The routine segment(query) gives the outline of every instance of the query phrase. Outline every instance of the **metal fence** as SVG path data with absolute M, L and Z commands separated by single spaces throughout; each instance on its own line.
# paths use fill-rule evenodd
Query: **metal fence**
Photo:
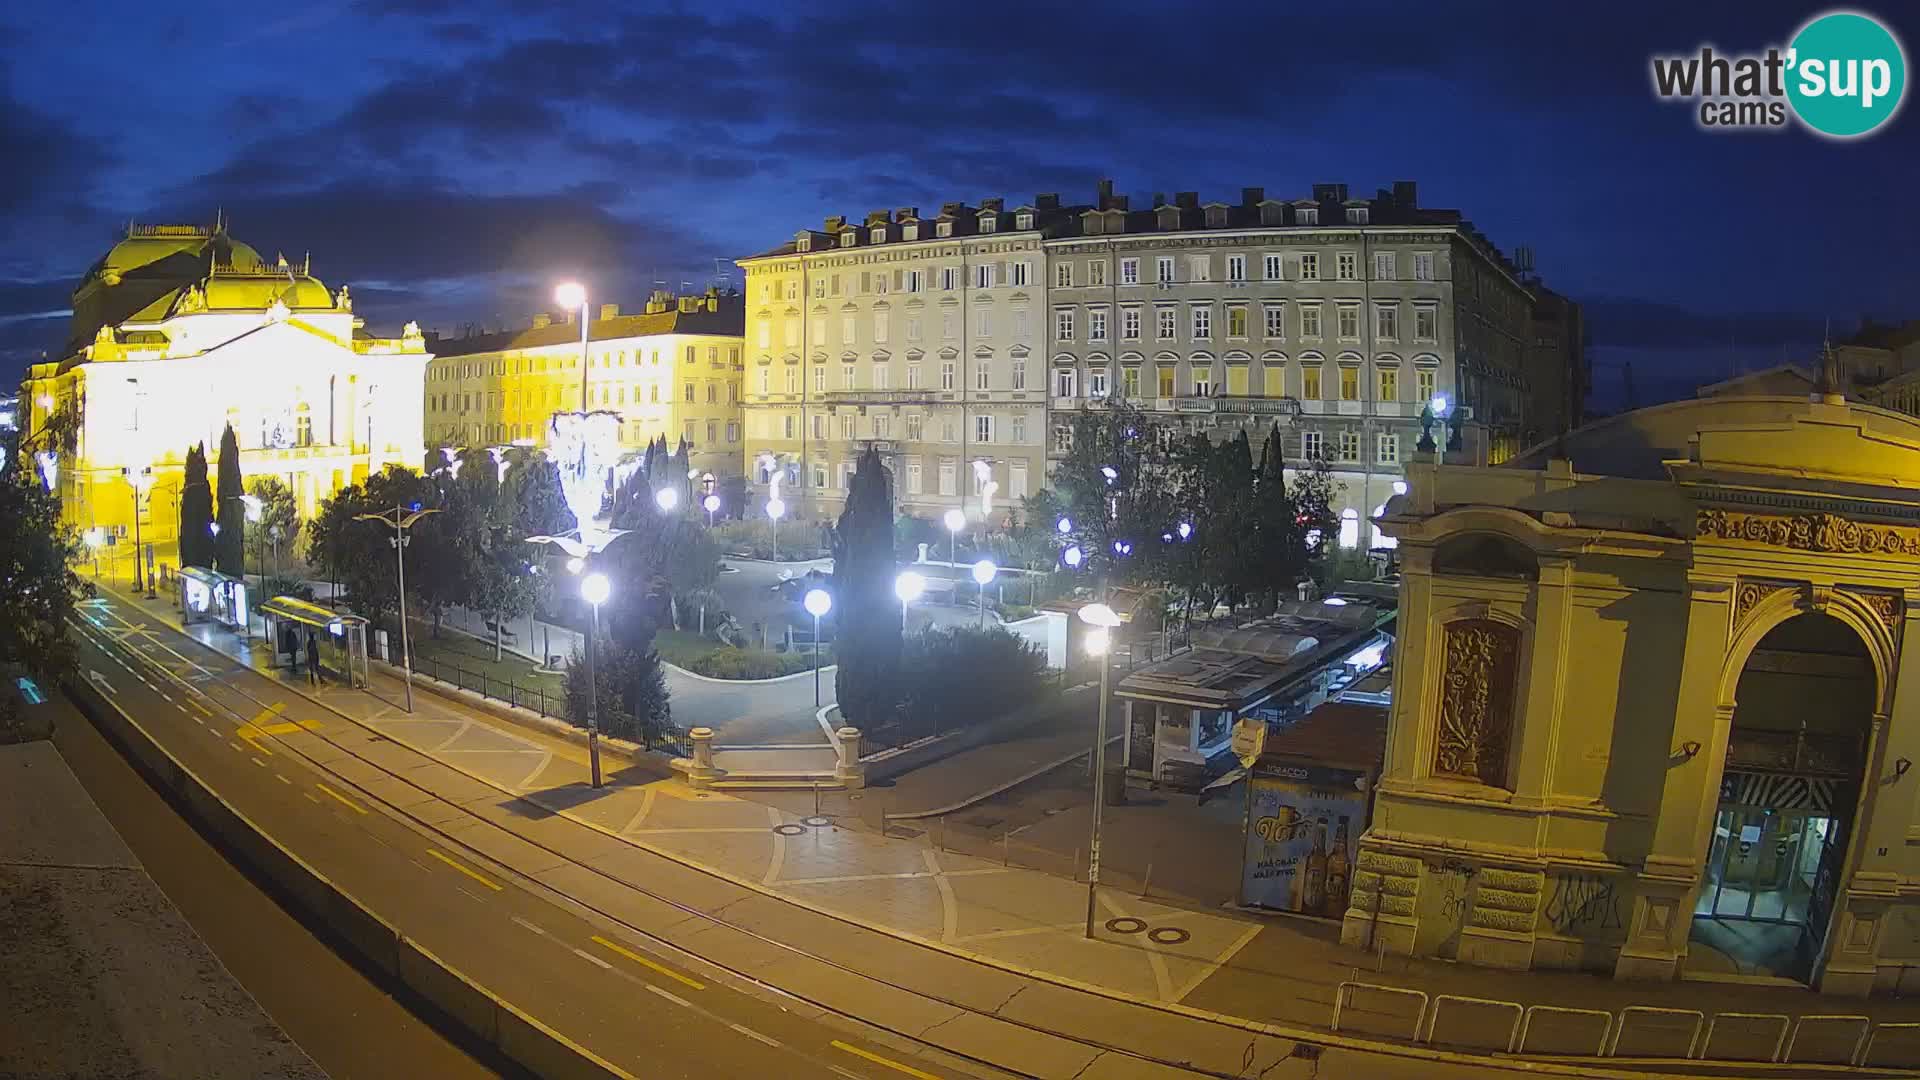
M 414 659 L 414 673 L 479 694 L 483 697 L 533 711 L 544 717 L 551 717 L 579 726 L 585 725 L 573 717 L 562 691 L 532 680 L 523 682 L 464 667 L 454 662 L 426 655 L 416 655 Z M 646 748 L 685 756 L 691 754 L 691 744 L 685 732 L 676 728 L 648 743 Z

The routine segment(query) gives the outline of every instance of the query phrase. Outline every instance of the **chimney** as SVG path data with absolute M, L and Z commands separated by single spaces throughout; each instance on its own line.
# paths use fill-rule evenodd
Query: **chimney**
M 946 202 L 941 205 L 941 215 L 946 216 L 957 216 L 964 208 L 964 204 L 960 202 Z
M 541 329 L 550 326 L 552 323 L 551 315 L 543 312 L 534 314 L 531 321 L 531 329 Z
M 1103 210 L 1112 208 L 1114 182 L 1110 179 L 1103 179 L 1098 183 L 1097 208 Z
M 1035 198 L 1035 208 L 1042 210 L 1057 210 L 1060 205 L 1060 198 L 1058 193 L 1038 193 Z
M 1197 192 L 1189 191 L 1176 193 L 1175 200 L 1177 205 L 1183 209 L 1196 209 L 1199 205 Z
M 829 233 L 837 233 L 843 228 L 846 223 L 846 218 L 842 215 L 832 215 L 825 218 L 825 231 Z
M 981 211 L 1002 212 L 1004 205 L 1004 200 L 999 197 L 982 199 L 981 206 Z
M 600 306 L 598 318 L 602 321 L 610 320 L 617 317 L 620 313 L 619 305 L 616 303 L 605 303 Z
M 1395 181 L 1393 185 L 1393 195 L 1396 202 L 1407 208 L 1414 208 L 1418 206 L 1417 195 L 1417 186 L 1415 181 Z
M 696 311 L 699 305 L 698 298 L 691 296 L 681 296 L 677 298 L 677 307 L 679 312 L 684 313 L 690 313 Z
M 917 207 L 900 207 L 894 213 L 894 220 L 897 222 L 903 222 L 911 220 L 917 220 L 919 216 Z
M 1157 209 L 1167 204 L 1167 200 L 1166 195 L 1162 192 L 1155 192 L 1153 196 L 1153 207 Z
M 1113 197 L 1110 201 L 1110 208 L 1122 211 L 1129 210 L 1129 196 L 1125 195 L 1119 195 Z
M 1314 201 L 1322 203 L 1333 202 L 1345 202 L 1347 198 L 1347 185 L 1343 184 L 1321 183 L 1312 184 L 1312 197 Z
M 1265 199 L 1264 187 L 1243 187 L 1242 192 L 1242 205 L 1250 207 L 1258 204 Z
M 657 314 L 666 312 L 671 305 L 672 297 L 671 293 L 663 289 L 656 289 L 650 294 L 645 310 L 649 314 Z
M 878 224 L 887 224 L 890 220 L 890 212 L 884 209 L 869 211 L 866 217 L 866 224 L 870 226 Z

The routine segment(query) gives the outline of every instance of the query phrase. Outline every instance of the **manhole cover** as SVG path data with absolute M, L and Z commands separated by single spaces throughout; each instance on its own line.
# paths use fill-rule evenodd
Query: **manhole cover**
M 1149 940 L 1157 944 L 1166 945 L 1175 945 L 1184 943 L 1191 939 L 1191 934 L 1184 929 L 1176 927 L 1157 927 L 1148 932 L 1147 936 Z
M 1148 925 L 1144 920 L 1133 917 L 1116 917 L 1106 921 L 1104 925 L 1107 930 L 1120 934 L 1135 934 L 1146 930 Z
M 818 828 L 827 826 L 832 824 L 833 819 L 823 815 L 814 815 L 801 818 L 801 823 L 809 827 Z
M 783 823 L 772 827 L 772 831 L 781 836 L 796 836 L 803 835 L 807 832 L 806 828 L 800 825 L 791 823 Z

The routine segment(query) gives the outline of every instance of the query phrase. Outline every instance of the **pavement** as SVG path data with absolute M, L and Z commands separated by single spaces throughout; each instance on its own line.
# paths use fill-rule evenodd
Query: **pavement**
M 255 1002 L 201 940 L 101 813 L 50 741 L 0 747 L 0 937 L 0 1002 L 5 1002 L 6 1022 L 0 1024 L 0 1076 L 237 1076 L 324 1080 L 326 1075 Z
M 1082 936 L 1087 889 L 1067 878 L 940 849 L 938 836 L 886 836 L 876 825 L 885 798 L 856 792 L 817 815 L 622 774 L 598 792 L 587 787 L 578 748 L 505 729 L 427 694 L 410 717 L 395 706 L 397 686 L 377 675 L 371 693 L 329 685 L 316 693 L 253 669 L 258 661 L 234 635 L 209 631 L 210 647 L 170 629 L 166 605 L 114 596 L 84 605 L 80 645 L 88 679 L 253 820 L 476 981 L 609 1060 L 659 1076 L 766 1075 L 1148 1077 L 1199 1075 L 1461 1077 L 1543 1071 L 1415 1050 L 1381 1049 L 1318 1033 L 1308 1043 L 1244 1021 L 1190 1011 L 1197 1001 L 1258 1021 L 1272 1011 L 1237 980 L 1302 980 L 1302 974 L 1244 962 L 1273 930 L 1266 922 L 1103 889 L 1095 937 Z

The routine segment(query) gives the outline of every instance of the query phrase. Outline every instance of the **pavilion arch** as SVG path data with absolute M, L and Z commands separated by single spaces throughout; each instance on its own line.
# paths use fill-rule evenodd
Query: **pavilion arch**
M 1882 723 L 1890 715 L 1898 648 L 1889 630 L 1876 611 L 1854 594 L 1825 586 L 1781 586 L 1756 603 L 1736 628 L 1723 661 L 1716 691 L 1716 707 L 1729 718 L 1735 707 L 1738 684 L 1752 654 L 1771 630 L 1795 617 L 1809 613 L 1826 614 L 1852 629 L 1860 637 L 1875 671 L 1874 720 Z

